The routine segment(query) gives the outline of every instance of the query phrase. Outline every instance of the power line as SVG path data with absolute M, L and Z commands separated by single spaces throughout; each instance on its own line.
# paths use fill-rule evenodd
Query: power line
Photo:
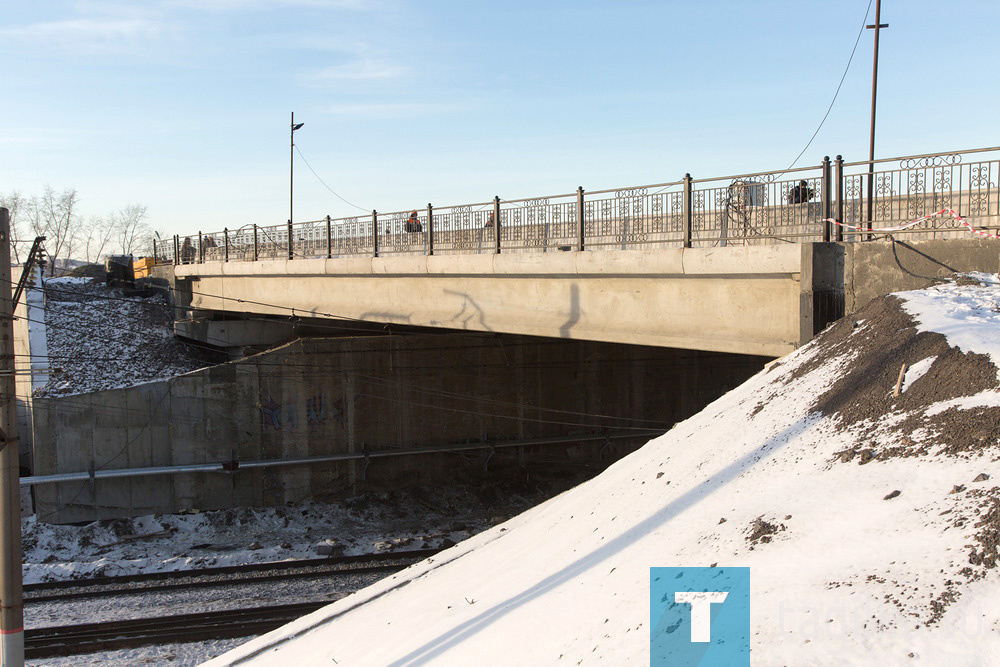
M 863 35 L 867 21 L 867 17 L 871 8 L 872 0 L 869 0 L 864 19 L 860 30 L 849 59 L 833 97 L 819 125 L 809 140 L 806 145 L 785 171 L 790 170 L 798 161 L 810 146 L 820 131 L 832 110 L 848 72 L 852 62 L 862 35 Z
M 345 199 L 340 195 L 329 187 L 310 165 L 297 145 L 294 148 L 309 169 L 325 188 L 343 202 L 353 207 L 366 212 L 369 212 L 373 209 L 366 209 L 355 204 Z

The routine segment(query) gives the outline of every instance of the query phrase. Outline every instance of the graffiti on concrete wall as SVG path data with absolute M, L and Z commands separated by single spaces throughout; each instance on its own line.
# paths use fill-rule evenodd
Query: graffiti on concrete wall
M 341 429 L 345 428 L 346 418 L 346 395 L 332 402 L 327 401 L 324 393 L 320 392 L 309 397 L 304 402 L 305 423 L 311 431 L 315 431 L 332 419 Z M 284 431 L 297 429 L 299 425 L 300 406 L 295 403 L 278 403 L 269 394 L 267 400 L 258 404 L 264 429 L 268 429 Z M 360 399 L 361 394 L 355 394 L 354 400 Z

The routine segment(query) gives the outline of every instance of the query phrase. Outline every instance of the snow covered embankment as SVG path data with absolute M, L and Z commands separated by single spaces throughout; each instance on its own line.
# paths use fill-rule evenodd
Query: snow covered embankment
M 122 291 L 106 287 L 98 278 L 49 278 L 45 282 L 45 321 L 50 370 L 49 383 L 35 392 L 36 396 L 46 398 L 119 388 L 170 378 L 221 361 L 219 354 L 184 344 L 173 336 L 171 308 L 161 294 L 148 297 L 124 297 Z
M 1000 572 L 1000 491 L 996 461 L 1000 455 L 1000 407 L 997 372 L 1000 361 L 1000 293 L 995 276 L 988 284 L 949 285 L 880 299 L 758 375 L 598 477 L 416 566 L 206 664 L 374 665 L 415 663 L 532 665 L 647 664 L 649 636 L 649 566 L 750 566 L 754 665 L 987 664 L 1000 652 Z M 894 391 L 904 362 L 912 368 L 898 395 Z

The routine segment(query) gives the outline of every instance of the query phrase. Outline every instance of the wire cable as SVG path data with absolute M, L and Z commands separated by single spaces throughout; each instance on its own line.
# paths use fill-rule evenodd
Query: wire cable
M 329 187 L 311 166 L 302 153 L 298 146 L 296 144 L 295 150 L 306 165 L 313 174 L 326 189 L 343 202 L 353 207 L 366 212 L 369 212 L 373 209 L 365 209 L 347 200 Z
M 798 155 L 785 170 L 786 172 L 793 168 L 798 161 L 810 146 L 825 123 L 832 110 L 849 70 L 856 52 L 858 45 L 863 34 L 867 23 L 867 18 L 871 9 L 872 0 L 869 1 L 863 21 L 846 67 L 839 82 L 834 95 L 820 123 L 806 145 Z

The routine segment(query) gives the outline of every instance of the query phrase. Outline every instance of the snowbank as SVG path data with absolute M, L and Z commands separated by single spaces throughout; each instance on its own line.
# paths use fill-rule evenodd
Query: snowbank
M 808 345 L 775 364 L 598 477 L 422 563 L 205 664 L 396 665 L 424 663 L 529 665 L 648 664 L 650 566 L 750 566 L 754 665 L 987 664 L 1000 652 L 1000 577 L 997 573 L 1000 501 L 996 460 L 1000 454 L 1000 407 L 986 399 L 997 394 L 998 289 L 993 278 L 887 297 L 838 323 Z M 894 392 L 903 362 L 912 368 L 922 362 L 901 394 Z

